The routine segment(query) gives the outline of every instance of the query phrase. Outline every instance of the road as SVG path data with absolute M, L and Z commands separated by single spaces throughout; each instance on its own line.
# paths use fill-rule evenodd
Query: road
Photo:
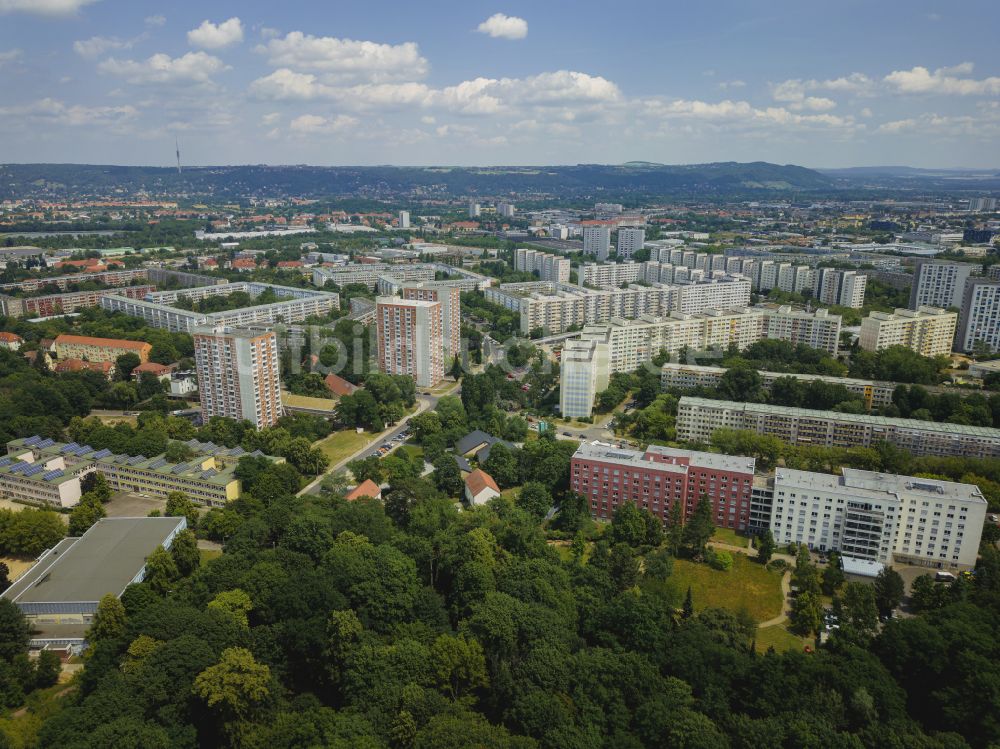
M 449 395 L 457 395 L 461 393 L 460 383 L 456 383 L 451 389 L 437 394 L 426 393 L 417 395 L 418 406 L 417 410 L 401 419 L 397 424 L 383 431 L 366 447 L 359 450 L 331 467 L 324 473 L 318 476 L 297 494 L 301 496 L 317 488 L 325 477 L 341 470 L 351 461 L 366 458 L 377 453 L 383 443 L 391 440 L 396 436 L 407 429 L 409 420 L 418 414 L 426 411 L 435 409 L 440 398 Z

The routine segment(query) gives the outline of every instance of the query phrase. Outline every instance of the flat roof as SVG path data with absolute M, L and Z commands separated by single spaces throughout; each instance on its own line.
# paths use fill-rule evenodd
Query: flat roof
M 108 593 L 119 596 L 145 565 L 146 558 L 185 522 L 185 518 L 167 517 L 163 518 L 109 518 L 98 521 L 80 537 L 64 539 L 40 557 L 36 564 L 3 593 L 3 597 L 16 603 L 95 602 Z
M 743 473 L 754 473 L 755 458 L 670 448 L 650 444 L 645 451 L 641 451 L 615 447 L 598 441 L 581 443 L 573 457 L 583 459 L 596 460 L 636 468 L 653 469 L 677 473 L 686 473 L 688 469 L 707 468 Z M 682 464 L 660 461 L 649 458 L 650 453 L 668 458 L 687 458 L 690 464 Z
M 682 396 L 678 408 L 684 405 L 716 410 L 725 409 L 816 419 L 823 419 L 835 422 L 865 424 L 877 427 L 893 427 L 903 430 L 963 435 L 988 438 L 1000 441 L 1000 429 L 994 428 L 927 421 L 912 419 L 876 416 L 865 414 L 853 414 L 824 410 L 817 410 L 758 403 L 750 403 L 702 398 L 691 396 Z

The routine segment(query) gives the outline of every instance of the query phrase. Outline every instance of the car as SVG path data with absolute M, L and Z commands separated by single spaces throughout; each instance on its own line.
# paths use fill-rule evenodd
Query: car
M 571 433 L 567 431 L 563 431 L 562 434 L 564 436 L 572 436 L 572 434 Z

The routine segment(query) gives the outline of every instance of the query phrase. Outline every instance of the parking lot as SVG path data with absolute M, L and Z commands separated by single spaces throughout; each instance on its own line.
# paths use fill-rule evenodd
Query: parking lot
M 166 504 L 165 500 L 151 498 L 125 492 L 119 492 L 104 506 L 108 517 L 145 517 L 155 510 L 163 511 Z

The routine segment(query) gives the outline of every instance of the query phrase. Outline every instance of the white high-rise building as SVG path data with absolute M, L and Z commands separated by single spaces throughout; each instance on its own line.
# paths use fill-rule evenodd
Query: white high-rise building
M 904 346 L 924 356 L 948 355 L 952 348 L 957 322 L 957 315 L 940 308 L 924 306 L 914 310 L 898 308 L 894 313 L 873 312 L 862 320 L 859 338 L 859 346 L 866 351 L 877 351 L 896 345 Z
M 611 241 L 611 231 L 609 226 L 605 225 L 588 225 L 583 227 L 583 250 L 584 254 L 592 255 L 596 257 L 598 261 L 605 261 L 608 257 L 610 253 Z
M 861 308 L 864 304 L 864 294 L 868 277 L 853 270 L 842 270 L 831 268 L 816 268 L 814 276 L 814 296 L 822 303 L 854 308 Z
M 193 334 L 196 368 L 203 421 L 218 416 L 250 421 L 259 429 L 273 426 L 282 415 L 280 395 L 280 373 L 277 338 L 274 332 L 258 333 L 240 329 L 220 327 L 198 327 Z
M 540 251 L 523 248 L 517 248 L 514 252 L 515 270 L 527 272 L 537 272 L 540 280 L 556 283 L 568 283 L 572 265 L 569 259 Z
M 973 278 L 966 282 L 956 340 L 958 349 L 965 352 L 971 352 L 982 346 L 990 351 L 1000 351 L 1000 282 L 977 278 Z
M 643 248 L 645 240 L 645 229 L 639 228 L 624 228 L 619 228 L 617 242 L 617 254 L 621 257 L 630 260 L 635 252 Z
M 471 218 L 476 218 L 480 217 L 481 213 L 481 207 L 479 203 L 470 202 L 468 208 L 468 216 Z
M 931 260 L 918 260 L 915 267 L 908 307 L 915 310 L 922 306 L 928 306 L 944 308 L 961 306 L 966 281 L 977 267 L 970 264 Z
M 563 418 L 576 418 L 590 416 L 596 395 L 608 387 L 610 370 L 608 365 L 609 349 L 607 343 L 596 340 L 569 340 L 564 346 L 560 362 L 560 413 Z
M 844 467 L 841 476 L 808 472 L 780 467 L 775 470 L 769 526 L 777 544 L 800 543 L 821 551 L 835 550 L 847 557 L 888 565 L 895 563 L 941 568 L 969 569 L 974 567 L 988 503 L 978 486 L 934 479 L 878 473 Z
M 992 212 L 996 211 L 998 203 L 997 198 L 985 197 L 980 197 L 976 198 L 970 198 L 968 211 L 977 213 L 984 212 Z
M 510 203 L 500 203 L 498 206 L 497 211 L 500 216 L 506 218 L 514 218 L 516 209 L 514 205 Z
M 445 349 L 442 304 L 436 301 L 407 299 L 391 296 L 376 297 L 377 355 L 380 370 L 388 374 L 412 376 L 419 387 L 433 387 L 444 378 L 444 353 Z
M 410 215 L 408 211 L 400 211 L 398 215 L 398 227 L 401 229 L 405 229 L 410 228 Z

